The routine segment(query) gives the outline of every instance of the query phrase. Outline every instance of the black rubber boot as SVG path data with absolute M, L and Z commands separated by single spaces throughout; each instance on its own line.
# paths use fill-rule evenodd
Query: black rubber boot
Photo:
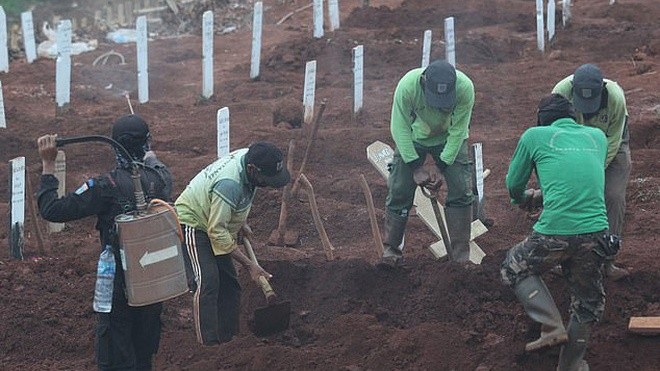
M 542 324 L 541 336 L 536 340 L 526 344 L 525 349 L 527 352 L 533 351 L 546 347 L 562 344 L 568 342 L 568 335 L 562 321 L 561 315 L 547 287 L 543 281 L 539 276 L 532 275 L 518 282 L 514 288 L 515 294 L 522 304 L 526 312 L 533 320 Z
M 587 363 L 583 358 L 585 354 L 593 322 L 579 323 L 576 318 L 572 316 L 568 326 L 568 343 L 561 347 L 559 360 L 558 371 L 588 371 L 589 367 Z
M 381 259 L 381 265 L 392 267 L 394 267 L 400 264 L 402 259 L 402 253 L 404 246 L 404 237 L 407 218 L 388 211 L 387 211 L 385 216 L 383 245 L 384 249 L 382 258 Z
M 472 218 L 472 206 L 467 207 L 449 207 L 445 209 L 445 213 L 449 236 L 451 242 L 451 246 L 448 250 L 451 260 L 458 262 L 469 262 L 471 226 Z

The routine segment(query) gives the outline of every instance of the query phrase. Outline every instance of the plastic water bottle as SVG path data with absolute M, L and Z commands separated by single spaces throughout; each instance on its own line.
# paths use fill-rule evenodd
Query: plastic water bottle
M 114 281 L 113 283 L 116 270 L 116 264 L 111 245 L 106 245 L 105 249 L 100 255 L 97 270 L 97 276 L 94 295 L 93 308 L 96 312 L 109 313 L 112 308 L 112 304 Z

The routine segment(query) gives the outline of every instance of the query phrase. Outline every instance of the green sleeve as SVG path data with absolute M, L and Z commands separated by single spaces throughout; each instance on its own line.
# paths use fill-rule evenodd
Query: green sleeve
M 412 130 L 412 124 L 414 119 L 410 113 L 414 111 L 413 101 L 405 85 L 403 80 L 399 82 L 394 94 L 391 118 L 391 123 L 390 128 L 392 137 L 400 154 L 405 163 L 409 163 L 419 158 L 419 156 L 414 148 Z
M 529 139 L 529 133 L 527 130 L 520 139 L 512 157 L 506 177 L 506 186 L 513 204 L 517 204 L 521 202 L 534 165 L 531 152 L 526 144 Z
M 627 116 L 627 111 L 625 97 L 624 93 L 620 86 L 614 82 L 607 82 L 609 98 L 608 103 L 608 125 L 605 133 L 608 143 L 606 166 L 607 168 L 618 152 Z
M 573 75 L 570 75 L 557 83 L 553 89 L 552 92 L 553 93 L 559 94 L 570 100 L 572 103 L 572 83 Z
M 223 255 L 231 253 L 236 248 L 236 244 L 232 235 L 228 229 L 228 223 L 230 222 L 232 215 L 232 209 L 229 203 L 221 196 L 213 192 L 211 196 L 208 227 L 207 232 L 215 255 Z
M 457 104 L 452 113 L 452 120 L 448 130 L 448 135 L 446 144 L 440 156 L 442 161 L 449 165 L 453 163 L 465 139 L 469 138 L 469 127 L 474 104 L 475 96 L 473 83 L 464 75 L 461 77 L 462 85 L 457 93 Z

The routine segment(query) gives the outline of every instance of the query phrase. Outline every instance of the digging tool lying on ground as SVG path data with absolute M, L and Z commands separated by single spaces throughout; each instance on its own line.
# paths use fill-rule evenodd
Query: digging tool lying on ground
M 440 209 L 439 205 L 437 201 L 437 190 L 435 191 L 428 190 L 426 187 L 420 186 L 423 195 L 429 199 L 431 203 L 433 210 L 441 235 L 443 241 L 447 250 L 447 255 L 449 260 L 453 260 L 453 253 L 451 249 L 451 243 L 446 223 Z
M 289 301 L 277 302 L 277 296 L 265 276 L 259 276 L 259 284 L 266 298 L 267 306 L 256 309 L 254 315 L 254 330 L 255 334 L 264 336 L 286 330 L 289 326 L 291 309 Z M 249 240 L 244 237 L 243 241 L 247 251 L 251 259 L 255 264 L 259 264 L 251 244 Z

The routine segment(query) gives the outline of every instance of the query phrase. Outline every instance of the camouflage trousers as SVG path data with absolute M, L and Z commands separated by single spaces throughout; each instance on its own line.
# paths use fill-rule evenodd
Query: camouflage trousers
M 503 283 L 514 287 L 518 282 L 531 275 L 540 275 L 558 265 L 562 266 L 562 273 L 568 284 L 571 296 L 570 310 L 580 323 L 595 321 L 599 321 L 603 315 L 605 302 L 605 294 L 601 269 L 605 259 L 595 251 L 605 243 L 605 231 L 587 234 L 564 236 L 551 236 L 534 232 L 523 241 L 511 248 L 501 266 L 501 272 Z

